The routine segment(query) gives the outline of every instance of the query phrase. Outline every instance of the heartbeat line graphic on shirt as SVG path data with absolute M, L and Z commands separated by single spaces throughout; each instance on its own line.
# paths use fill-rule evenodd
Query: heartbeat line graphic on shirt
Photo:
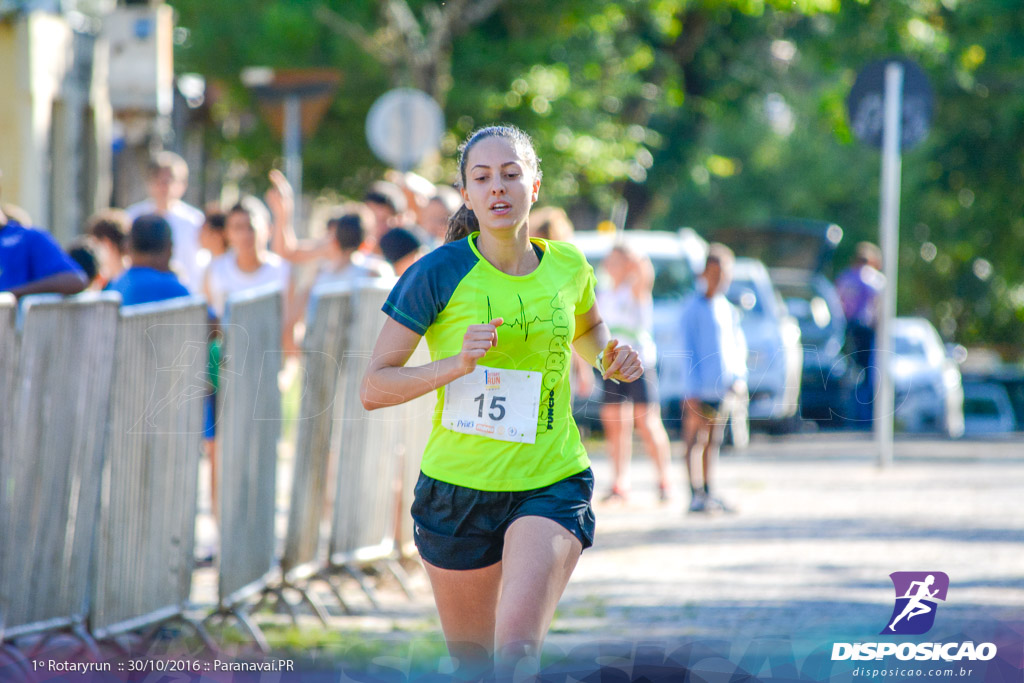
M 529 335 L 530 325 L 538 323 L 551 323 L 553 318 L 544 319 L 534 315 L 533 320 L 526 320 L 527 316 L 521 295 L 516 295 L 519 301 L 520 317 L 515 318 L 510 321 L 503 322 L 502 327 L 518 327 L 522 328 L 524 335 L 524 341 L 528 339 Z M 487 298 L 487 317 L 485 322 L 488 322 L 495 317 L 492 312 L 492 308 L 489 296 Z

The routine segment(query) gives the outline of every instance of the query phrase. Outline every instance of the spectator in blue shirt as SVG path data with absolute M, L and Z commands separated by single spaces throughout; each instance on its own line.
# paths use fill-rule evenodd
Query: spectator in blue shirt
M 131 267 L 109 285 L 106 289 L 122 293 L 123 306 L 160 301 L 190 295 L 189 291 L 170 269 L 172 250 L 172 234 L 170 226 L 164 218 L 155 214 L 146 214 L 135 219 L 130 230 L 128 244 Z
M 731 280 L 734 256 L 729 247 L 713 243 L 709 248 L 705 269 L 701 277 L 706 291 L 694 295 L 685 306 L 682 316 L 682 331 L 684 362 L 683 378 L 684 457 L 691 489 L 690 512 L 731 511 L 714 492 L 711 482 L 728 414 L 722 408 L 740 392 L 746 392 L 746 361 L 747 349 L 737 311 L 725 297 Z M 700 470 L 694 460 L 700 454 Z
M 43 293 L 74 294 L 83 290 L 87 285 L 86 277 L 82 270 L 60 247 L 51 235 L 44 231 L 26 227 L 6 215 L 0 209 L 0 291 L 9 291 L 19 298 L 28 294 Z

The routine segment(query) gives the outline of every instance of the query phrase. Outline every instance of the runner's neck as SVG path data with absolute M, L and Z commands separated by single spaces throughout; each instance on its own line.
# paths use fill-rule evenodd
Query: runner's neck
M 536 247 L 529 239 L 525 226 L 514 234 L 504 238 L 500 238 L 488 233 L 481 232 L 476 240 L 477 249 L 480 253 L 492 266 L 509 275 L 522 276 L 530 274 L 540 265 L 541 256 L 536 252 Z

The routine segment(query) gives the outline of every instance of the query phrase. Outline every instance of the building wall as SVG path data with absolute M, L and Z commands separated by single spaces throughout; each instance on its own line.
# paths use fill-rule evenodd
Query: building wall
M 3 201 L 17 204 L 31 215 L 37 225 L 48 226 L 51 218 L 50 195 L 50 136 L 53 105 L 66 71 L 71 37 L 71 30 L 60 17 L 41 12 L 33 12 L 18 17 L 6 24 L 0 38 L 4 57 L 0 63 L 0 85 L 8 95 L 0 103 L 0 124 L 5 133 L 5 143 L 0 154 L 0 164 L 4 170 Z
M 71 240 L 79 231 L 87 216 L 106 203 L 110 193 L 110 109 L 105 90 L 105 45 L 93 35 L 73 31 L 63 16 L 35 10 L 0 22 L 0 91 L 6 94 L 0 101 L 0 125 L 5 141 L 0 147 L 0 166 L 3 170 L 3 201 L 21 206 L 33 219 L 35 225 L 48 229 L 63 243 Z

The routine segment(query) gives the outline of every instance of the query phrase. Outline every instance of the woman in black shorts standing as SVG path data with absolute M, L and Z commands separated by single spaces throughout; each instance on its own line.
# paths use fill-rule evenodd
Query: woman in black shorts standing
M 598 292 L 598 301 L 611 333 L 636 348 L 647 371 L 639 382 L 623 385 L 607 380 L 603 381 L 601 418 L 614 476 L 611 488 L 604 497 L 605 501 L 627 501 L 630 493 L 630 470 L 634 426 L 640 434 L 647 453 L 654 463 L 658 480 L 657 494 L 661 503 L 671 500 L 670 442 L 661 418 L 656 371 L 657 351 L 653 335 L 653 307 L 652 290 L 654 278 L 653 266 L 647 257 L 620 243 L 611 249 L 603 264 L 610 281 L 608 289 Z

